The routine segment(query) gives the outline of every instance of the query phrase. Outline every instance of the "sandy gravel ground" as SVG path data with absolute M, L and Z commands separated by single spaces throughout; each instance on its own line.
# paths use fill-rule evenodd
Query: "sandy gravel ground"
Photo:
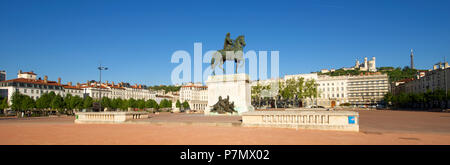
M 302 130 L 283 128 L 254 128 L 235 126 L 213 126 L 198 124 L 194 125 L 178 123 L 198 121 L 203 122 L 235 122 L 240 119 L 235 117 L 228 118 L 220 117 L 204 118 L 198 115 L 168 114 L 155 115 L 147 121 L 155 121 L 159 124 L 73 124 L 73 117 L 17 119 L 13 118 L 0 118 L 0 144 L 33 144 L 43 145 L 52 144 L 79 144 L 83 145 L 98 144 L 102 145 L 115 144 L 135 144 L 190 145 L 211 144 L 226 145 L 230 144 L 241 145 L 274 145 L 281 144 L 292 145 L 303 144 L 307 145 L 348 144 L 363 144 L 367 145 L 388 144 L 400 145 L 407 144 L 419 145 L 424 144 L 450 144 L 450 113 L 415 112 L 395 111 L 359 111 L 361 120 L 359 133 L 350 132 L 328 131 Z M 160 124 L 166 121 L 169 124 Z

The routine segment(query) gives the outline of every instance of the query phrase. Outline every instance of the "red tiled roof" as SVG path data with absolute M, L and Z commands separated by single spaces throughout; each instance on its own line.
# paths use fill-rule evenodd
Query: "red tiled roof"
M 52 85 L 61 86 L 63 85 L 59 84 L 55 81 L 47 81 L 47 83 L 44 82 L 44 80 L 27 79 L 25 78 L 15 78 L 17 79 L 13 79 L 4 81 L 1 82 L 12 82 L 29 83 L 35 84 L 48 85 Z
M 81 90 L 81 87 L 73 86 L 65 85 L 61 85 L 64 87 L 62 88 L 69 89 L 76 89 Z
M 91 85 L 89 86 L 82 86 L 79 88 L 99 88 L 106 89 L 106 87 L 100 86 Z
M 22 74 L 27 74 L 36 75 L 38 75 L 33 72 L 22 72 Z
M 105 85 L 111 88 L 121 89 L 125 89 L 122 87 L 121 87 L 118 85 L 107 84 Z M 101 84 L 104 85 L 106 84 Z
M 412 81 L 415 79 L 413 78 L 407 78 L 405 79 L 399 80 L 396 82 L 407 82 Z

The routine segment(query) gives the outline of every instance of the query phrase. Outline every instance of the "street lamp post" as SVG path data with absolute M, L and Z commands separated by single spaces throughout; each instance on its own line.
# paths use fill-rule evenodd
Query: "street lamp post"
M 448 94 L 447 90 L 448 92 L 447 85 L 446 70 L 446 59 L 444 55 L 444 77 L 445 91 L 445 97 L 446 95 L 445 100 L 445 108 L 449 107 L 448 106 L 447 103 L 448 105 L 448 98 L 447 94 L 448 96 L 447 92 Z
M 100 112 L 102 109 L 102 105 L 101 101 L 102 103 L 102 99 L 101 90 L 102 90 L 101 87 L 101 77 L 102 73 L 101 75 L 102 70 L 108 70 L 108 68 L 106 67 L 102 67 L 100 63 L 100 66 L 98 67 L 99 73 L 99 85 L 100 83 L 99 92 L 99 97 L 100 101 L 99 99 L 100 107 Z

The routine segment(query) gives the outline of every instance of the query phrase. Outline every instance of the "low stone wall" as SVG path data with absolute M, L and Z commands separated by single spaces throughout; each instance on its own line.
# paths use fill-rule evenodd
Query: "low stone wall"
M 303 129 L 334 130 L 345 131 L 359 131 L 359 116 L 358 112 L 350 111 L 306 111 L 303 110 L 299 111 L 262 111 L 246 112 L 242 114 L 242 125 L 245 126 L 277 127 L 298 128 Z
M 139 119 L 148 118 L 149 114 L 150 113 L 144 112 L 79 112 L 75 113 L 75 117 L 76 115 L 75 123 L 121 123 L 135 119 Z

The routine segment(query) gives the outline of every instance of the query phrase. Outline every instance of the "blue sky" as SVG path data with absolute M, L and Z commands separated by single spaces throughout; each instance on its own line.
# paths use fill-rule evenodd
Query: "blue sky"
M 0 69 L 8 72 L 8 79 L 15 78 L 18 70 L 28 71 L 33 70 L 41 76 L 48 75 L 52 81 L 62 76 L 63 81 L 82 82 L 98 78 L 97 65 L 101 63 L 111 68 L 103 74 L 103 80 L 139 83 L 150 85 L 169 84 L 171 72 L 178 64 L 170 64 L 171 54 L 177 50 L 186 50 L 193 56 L 193 42 L 202 42 L 204 51 L 222 48 L 225 35 L 229 31 L 233 38 L 239 35 L 245 35 L 247 44 L 245 50 L 276 50 L 280 51 L 280 75 L 290 74 L 307 73 L 325 68 L 336 68 L 353 66 L 356 58 L 362 60 L 364 56 L 377 58 L 377 66 L 402 66 L 409 65 L 409 52 L 412 47 L 415 51 L 415 63 L 417 68 L 429 69 L 434 64 L 450 54 L 450 1 L 404 0 L 359 0 L 351 1 L 337 0 L 333 1 L 317 0 L 293 1 L 200 1 L 166 1 L 70 0 L 29 0 L 0 0 Z

